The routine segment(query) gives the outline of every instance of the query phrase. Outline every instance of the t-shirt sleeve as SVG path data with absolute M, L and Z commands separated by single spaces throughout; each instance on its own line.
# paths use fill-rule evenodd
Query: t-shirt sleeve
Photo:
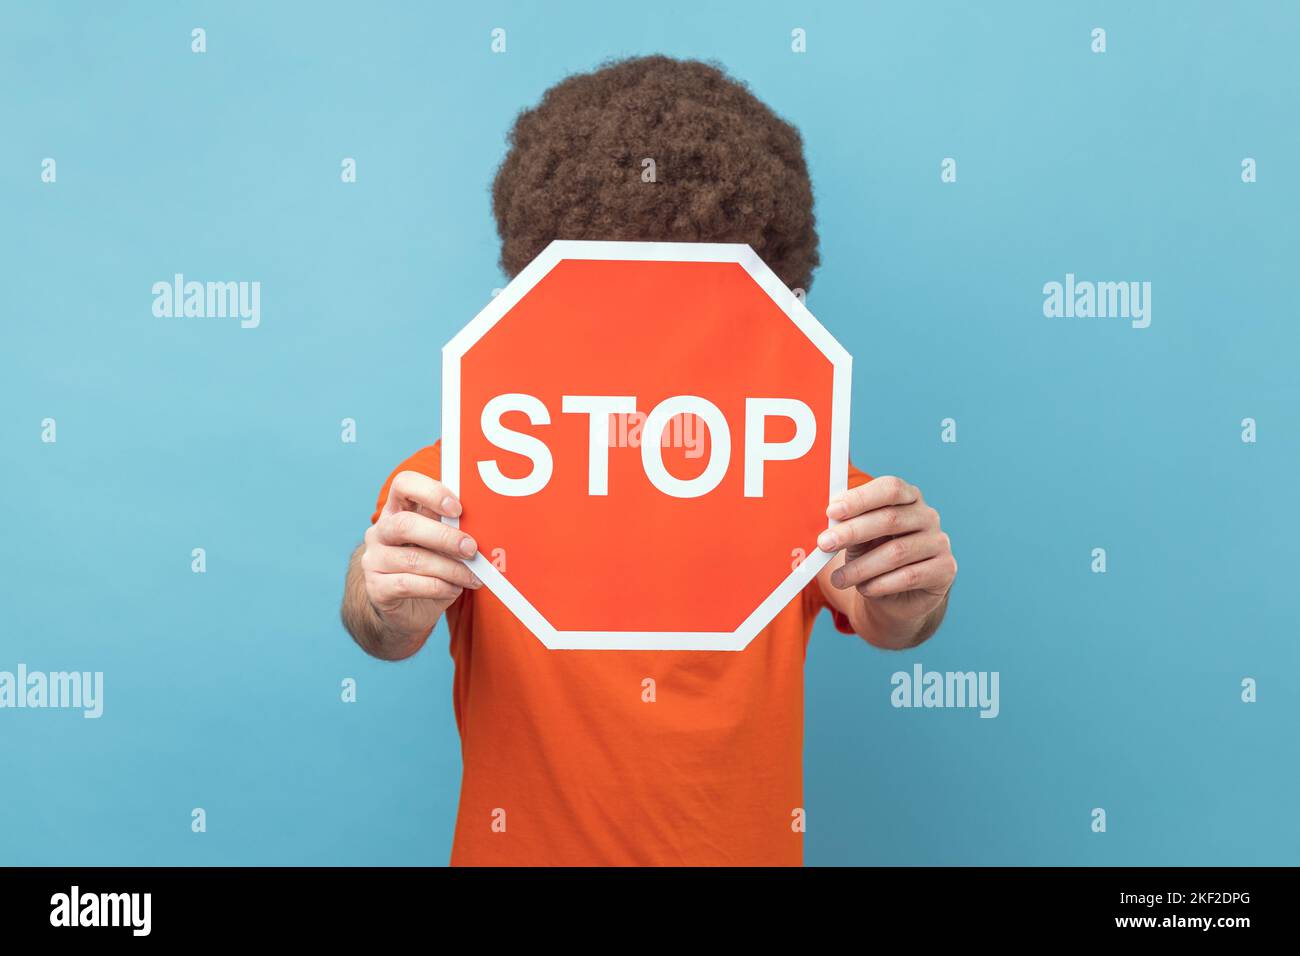
M 403 471 L 415 471 L 440 480 L 441 464 L 440 440 L 433 444 L 419 450 L 405 460 L 395 468 L 384 483 L 378 497 L 375 510 L 371 517 L 372 524 L 378 520 L 386 503 L 391 485 L 397 474 Z
M 804 589 L 805 605 L 809 617 L 814 617 L 823 608 L 827 608 L 831 613 L 836 630 L 846 634 L 855 634 L 848 617 L 827 602 L 823 593 L 818 579 L 815 577 Z M 849 463 L 848 487 L 853 488 L 871 481 L 873 477 Z

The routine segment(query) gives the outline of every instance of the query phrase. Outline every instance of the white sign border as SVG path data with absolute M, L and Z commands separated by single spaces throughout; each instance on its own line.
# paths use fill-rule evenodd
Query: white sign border
M 740 264 L 749 275 L 832 363 L 833 373 L 829 498 L 847 488 L 852 358 L 748 244 L 554 240 L 443 348 L 441 481 L 460 496 L 460 362 L 463 355 L 560 262 L 566 259 L 645 261 L 720 262 Z M 815 548 L 733 632 L 558 631 L 481 552 L 464 562 L 549 650 L 646 650 L 741 651 L 812 579 L 834 556 Z M 460 519 L 444 517 L 442 521 L 458 528 Z

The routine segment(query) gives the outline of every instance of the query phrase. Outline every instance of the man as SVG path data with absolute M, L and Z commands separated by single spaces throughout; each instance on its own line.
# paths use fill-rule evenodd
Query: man
M 394 661 L 417 653 L 445 612 L 455 665 L 454 709 L 462 740 L 463 774 L 452 865 L 799 865 L 802 861 L 803 662 L 815 615 L 829 607 L 837 628 L 888 650 L 915 646 L 938 629 L 957 568 L 937 514 L 914 485 L 893 476 L 874 479 L 851 467 L 849 490 L 827 503 L 826 514 L 843 522 L 823 533 L 817 545 L 837 556 L 742 652 L 547 650 L 460 561 L 477 553 L 473 538 L 437 519 L 461 514 L 461 505 L 439 481 L 440 451 L 436 443 L 403 462 L 384 485 L 364 541 L 351 557 L 341 614 L 363 650 Z M 501 266 L 513 276 L 553 239 L 745 242 L 791 287 L 808 288 L 818 259 L 811 189 L 798 132 L 721 71 L 703 63 L 648 57 L 625 60 L 563 81 L 517 119 L 493 189 L 493 208 L 502 241 Z M 655 182 L 643 181 L 644 157 L 656 158 Z M 653 698 L 643 692 L 647 676 L 655 681 Z

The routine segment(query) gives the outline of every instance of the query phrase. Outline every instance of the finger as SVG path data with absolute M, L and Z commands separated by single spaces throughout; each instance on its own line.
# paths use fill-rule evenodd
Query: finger
M 911 504 L 922 499 L 918 488 L 895 476 L 882 476 L 834 496 L 826 509 L 827 517 L 842 520 L 883 506 Z
M 465 588 L 477 589 L 483 584 L 468 567 L 460 561 L 415 545 L 401 547 L 378 544 L 367 548 L 362 558 L 363 570 L 384 574 L 407 573 L 444 579 Z
M 942 532 L 918 532 L 887 540 L 856 559 L 847 562 L 833 573 L 831 580 L 834 587 L 845 588 L 857 585 L 899 568 L 931 558 L 949 549 L 948 536 Z
M 905 534 L 916 531 L 935 529 L 939 526 L 939 516 L 936 510 L 920 502 L 909 505 L 897 505 L 878 508 L 841 522 L 821 533 L 818 538 L 818 546 L 821 550 L 833 552 L 843 548 L 866 543 L 879 538 Z
M 450 602 L 462 593 L 463 588 L 456 584 L 442 579 L 406 573 L 383 574 L 375 573 L 368 588 L 368 592 L 373 603 L 380 605 L 411 599 L 424 599 Z
M 462 509 L 458 500 L 443 483 L 419 472 L 407 470 L 397 474 L 390 485 L 389 494 L 384 509 L 385 515 L 404 510 L 417 511 L 422 506 L 435 514 L 458 518 Z
M 373 527 L 377 543 L 391 545 L 415 545 L 447 555 L 469 558 L 477 552 L 477 545 L 473 538 L 464 532 L 433 518 L 410 511 L 402 510 L 382 516 Z
M 909 591 L 926 590 L 939 593 L 947 589 L 951 584 L 956 572 L 956 562 L 951 554 L 944 554 L 890 572 L 873 579 L 858 589 L 869 598 L 880 598 Z

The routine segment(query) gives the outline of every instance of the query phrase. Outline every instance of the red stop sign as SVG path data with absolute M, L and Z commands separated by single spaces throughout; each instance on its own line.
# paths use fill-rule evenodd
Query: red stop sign
M 480 550 L 469 566 L 535 635 L 550 649 L 741 650 L 830 558 L 816 548 L 829 496 L 846 488 L 851 358 L 747 244 L 555 241 L 444 348 L 442 480 L 461 498 L 462 517 L 446 520 L 473 535 Z

